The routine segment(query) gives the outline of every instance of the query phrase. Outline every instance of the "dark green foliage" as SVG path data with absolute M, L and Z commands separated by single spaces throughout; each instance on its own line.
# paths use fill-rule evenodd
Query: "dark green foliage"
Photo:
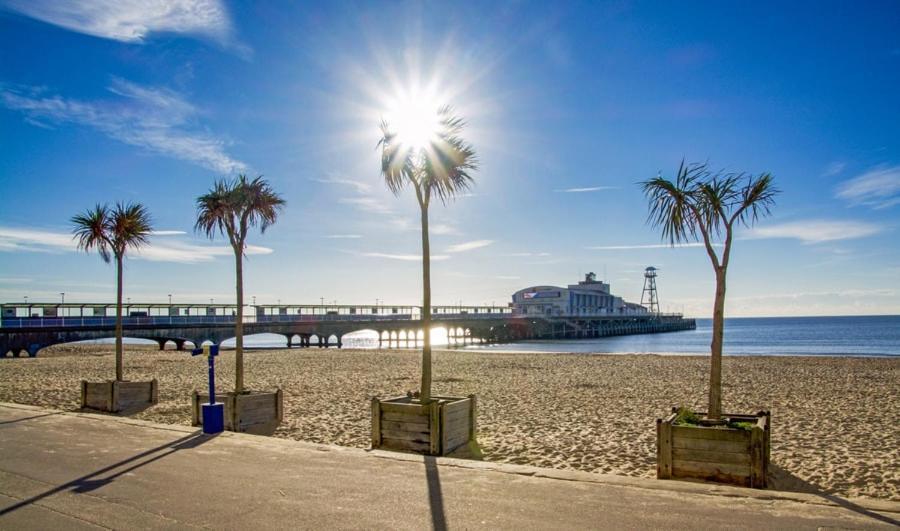
M 684 407 L 679 407 L 677 411 L 676 417 L 673 423 L 676 425 L 699 425 L 701 418 L 688 408 Z

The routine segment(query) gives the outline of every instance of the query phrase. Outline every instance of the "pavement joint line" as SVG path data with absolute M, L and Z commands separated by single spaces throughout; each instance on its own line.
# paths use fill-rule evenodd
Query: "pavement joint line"
M 686 481 L 662 480 L 567 470 L 561 470 L 523 465 L 477 461 L 448 457 L 436 457 L 436 463 L 440 466 L 485 471 L 556 480 L 560 480 L 648 490 L 735 498 L 752 499 L 760 501 L 782 501 L 830 507 L 843 507 L 838 503 L 818 494 L 786 491 L 762 490 Z M 251 441 L 272 444 L 288 444 L 310 450 L 346 452 L 382 459 L 410 462 L 421 462 L 424 457 L 420 455 L 309 442 L 279 437 L 270 437 L 224 431 L 218 435 L 241 439 L 249 437 Z M 155 430 L 193 433 L 197 431 L 196 427 L 165 424 L 131 418 L 77 411 L 67 411 L 23 404 L 0 402 L 0 407 L 30 411 L 56 412 L 66 416 L 72 416 L 89 420 L 112 422 Z M 883 513 L 900 514 L 900 503 L 889 500 L 853 498 L 844 501 L 870 511 Z

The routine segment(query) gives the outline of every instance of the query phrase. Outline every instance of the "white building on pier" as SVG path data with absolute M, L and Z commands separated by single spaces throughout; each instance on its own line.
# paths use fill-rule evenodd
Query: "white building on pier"
M 574 315 L 647 314 L 647 309 L 641 305 L 624 301 L 621 297 L 611 294 L 609 284 L 596 279 L 596 275 L 592 272 L 585 275 L 584 280 L 564 288 L 555 286 L 533 286 L 518 291 L 513 294 L 512 306 L 514 315 L 541 315 L 545 316 Z

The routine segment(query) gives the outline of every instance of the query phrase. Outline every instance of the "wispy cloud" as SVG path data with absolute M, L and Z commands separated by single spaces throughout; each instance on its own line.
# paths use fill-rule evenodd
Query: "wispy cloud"
M 854 205 L 866 205 L 878 210 L 900 204 L 900 166 L 876 168 L 845 182 L 838 187 L 836 194 L 838 198 L 847 200 Z
M 69 0 L 61 2 L 54 0 L 3 0 L 2 4 L 7 8 L 29 17 L 76 32 L 103 38 L 125 42 L 140 43 L 153 33 L 177 33 L 204 36 L 227 46 L 235 46 L 231 21 L 223 2 L 219 0 L 173 0 L 157 1 L 135 0 Z
M 209 262 L 219 257 L 233 257 L 233 250 L 228 246 L 220 246 L 204 245 L 193 241 L 173 240 L 167 237 L 164 242 L 158 242 L 153 235 L 150 240 L 150 244 L 129 254 L 131 258 L 160 262 L 193 263 Z M 0 227 L 0 252 L 35 252 L 56 253 L 77 251 L 76 243 L 71 234 L 37 229 Z M 249 255 L 263 255 L 273 253 L 272 249 L 259 246 L 248 246 L 245 252 Z M 166 232 L 181 232 L 179 231 L 162 231 Z
M 185 235 L 186 233 L 185 231 L 175 230 L 155 230 L 150 234 L 153 236 L 166 236 Z
M 464 252 L 486 247 L 494 243 L 494 240 L 476 240 L 453 245 L 452 245 L 444 251 L 448 253 L 457 253 Z
M 354 234 L 333 234 L 329 235 L 325 235 L 321 238 L 330 239 L 358 239 L 362 238 L 362 235 Z
M 650 244 L 628 245 L 602 246 L 588 246 L 584 249 L 595 250 L 634 250 L 653 249 L 676 248 L 686 248 L 703 247 L 705 244 L 701 242 L 689 242 L 687 243 L 678 243 L 674 245 L 666 244 Z M 712 244 L 715 246 L 719 246 L 722 244 Z
M 365 257 L 380 258 L 404 261 L 422 261 L 422 255 L 408 254 L 395 254 L 375 252 L 358 253 Z M 429 260 L 436 261 L 445 260 L 450 257 L 446 255 L 431 255 Z
M 882 226 L 866 222 L 850 220 L 846 221 L 824 220 L 806 220 L 759 227 L 753 228 L 742 237 L 749 239 L 786 238 L 797 239 L 807 244 L 813 244 L 832 241 L 855 239 L 873 235 L 885 230 Z
M 839 174 L 846 168 L 846 163 L 839 161 L 834 161 L 829 163 L 825 169 L 822 174 L 823 177 L 831 177 Z
M 501 255 L 507 257 L 547 257 L 552 255 L 547 252 L 518 252 L 516 253 L 512 253 Z
M 172 262 L 189 264 L 196 263 L 209 262 L 220 257 L 234 257 L 233 250 L 228 246 L 219 246 L 199 245 L 189 242 L 174 242 L 163 244 L 152 243 L 148 246 L 133 252 L 131 256 L 138 259 L 160 262 Z M 265 255 L 274 253 L 272 249 L 265 247 L 249 245 L 245 251 L 245 255 Z
M 429 233 L 432 235 L 452 235 L 459 234 L 459 230 L 454 226 L 444 223 L 437 223 L 429 226 Z
M 199 129 L 195 123 L 200 111 L 180 94 L 167 89 L 141 86 L 115 77 L 107 90 L 120 97 L 113 100 L 83 101 L 46 94 L 44 89 L 37 87 L 16 87 L 0 84 L 0 101 L 8 108 L 22 112 L 28 121 L 36 125 L 72 123 L 91 127 L 116 140 L 161 154 L 194 163 L 222 173 L 244 170 L 248 166 L 226 154 L 226 141 Z
M 391 214 L 394 212 L 392 208 L 384 202 L 372 197 L 342 197 L 337 200 L 343 204 L 351 205 L 365 211 L 378 214 Z
M 359 193 L 364 194 L 370 192 L 372 188 L 371 184 L 362 181 L 342 178 L 334 177 L 327 178 L 323 178 L 311 179 L 315 182 L 326 184 L 332 184 L 346 186 L 354 188 Z
M 554 192 L 561 193 L 585 193 L 616 189 L 619 187 L 607 186 L 594 186 L 590 187 L 573 188 L 561 189 L 555 189 Z

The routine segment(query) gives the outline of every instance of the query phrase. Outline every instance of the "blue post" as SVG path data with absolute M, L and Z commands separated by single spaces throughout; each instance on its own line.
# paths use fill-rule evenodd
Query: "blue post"
M 191 355 L 196 355 L 205 354 L 208 360 L 209 390 L 209 403 L 202 405 L 202 420 L 203 432 L 207 434 L 215 434 L 224 431 L 224 403 L 219 403 L 215 402 L 214 361 L 219 352 L 219 345 L 207 345 L 200 348 L 194 349 Z

